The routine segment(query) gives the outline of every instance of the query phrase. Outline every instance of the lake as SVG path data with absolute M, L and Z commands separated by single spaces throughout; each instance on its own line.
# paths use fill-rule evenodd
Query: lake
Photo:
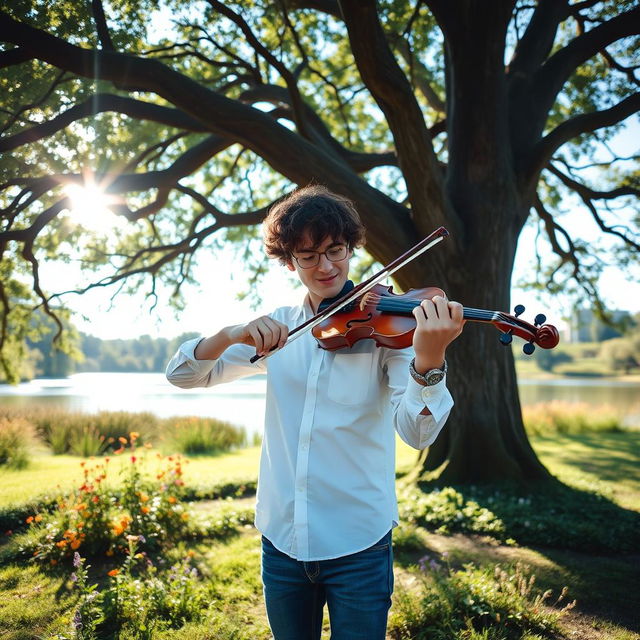
M 266 380 L 264 375 L 255 376 L 212 388 L 185 390 L 172 387 L 162 373 L 81 373 L 65 379 L 38 379 L 14 386 L 0 385 L 0 405 L 18 407 L 47 406 L 92 413 L 103 410 L 148 411 L 162 417 L 178 415 L 212 416 L 244 427 L 249 435 L 259 433 L 262 429 Z M 640 427 L 640 384 L 616 380 L 573 378 L 563 378 L 548 380 L 519 380 L 522 405 L 527 405 L 551 401 L 582 402 L 597 406 L 607 404 L 620 408 L 629 426 Z

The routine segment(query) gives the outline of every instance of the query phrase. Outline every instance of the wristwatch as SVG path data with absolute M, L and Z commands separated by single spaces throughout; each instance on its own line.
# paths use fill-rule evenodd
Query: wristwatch
M 429 370 L 424 374 L 418 373 L 415 368 L 415 358 L 411 360 L 409 367 L 410 374 L 416 382 L 423 386 L 434 386 L 443 380 L 447 372 L 447 363 L 445 359 L 442 368 L 434 368 Z

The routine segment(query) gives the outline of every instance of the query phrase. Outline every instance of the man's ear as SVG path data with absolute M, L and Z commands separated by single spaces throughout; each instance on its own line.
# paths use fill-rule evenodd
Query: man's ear
M 285 264 L 290 271 L 294 271 L 296 270 L 294 264 L 293 266 L 293 262 L 291 260 L 287 260 Z

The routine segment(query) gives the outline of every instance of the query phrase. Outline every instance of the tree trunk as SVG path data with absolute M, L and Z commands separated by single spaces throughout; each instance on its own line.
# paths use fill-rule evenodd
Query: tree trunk
M 532 482 L 548 478 L 549 474 L 531 447 L 523 427 L 512 348 L 500 344 L 500 332 L 490 325 L 483 323 L 467 322 L 463 333 L 448 349 L 448 385 L 456 403 L 444 429 L 434 444 L 420 456 L 422 478 L 445 484 L 504 481 Z M 515 250 L 515 238 L 509 239 L 495 238 L 492 250 L 482 252 L 469 261 L 462 256 L 444 256 L 447 241 L 432 250 L 420 263 L 406 268 L 398 279 L 402 288 L 410 288 L 411 284 L 419 282 L 421 286 L 439 286 L 445 290 L 449 298 L 461 302 L 463 306 L 510 312 L 509 294 L 512 257 Z M 442 270 L 445 263 L 451 264 L 447 272 Z

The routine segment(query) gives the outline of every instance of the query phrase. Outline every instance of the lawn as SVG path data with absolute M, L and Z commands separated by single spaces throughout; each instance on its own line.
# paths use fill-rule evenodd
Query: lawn
M 495 565 L 503 568 L 513 580 L 514 567 L 521 562 L 527 575 L 536 574 L 531 589 L 554 592 L 546 604 L 551 605 L 566 586 L 569 593 L 558 607 L 542 607 L 543 612 L 558 610 L 566 602 L 577 598 L 577 605 L 562 614 L 547 635 L 541 631 L 506 630 L 505 622 L 494 622 L 489 636 L 480 631 L 451 633 L 447 638 L 478 640 L 539 640 L 543 638 L 578 638 L 588 640 L 639 640 L 637 585 L 640 580 L 638 554 L 581 552 L 556 546 L 525 545 L 483 534 L 457 533 L 455 527 L 429 530 L 418 524 L 404 523 L 396 532 L 396 589 L 388 638 L 420 638 L 414 629 L 436 624 L 432 618 L 419 619 L 420 591 L 425 589 L 444 611 L 453 596 L 460 602 L 495 591 L 495 583 L 479 574 L 485 567 L 492 576 Z M 189 508 L 193 522 L 206 523 L 210 534 L 177 539 L 155 560 L 159 571 L 188 565 L 197 577 L 179 589 L 191 588 L 190 599 L 172 610 L 163 599 L 168 621 L 146 636 L 124 628 L 120 638 L 266 640 L 269 634 L 262 605 L 259 575 L 259 534 L 241 519 L 234 526 L 226 526 L 230 514 L 252 507 L 253 498 L 191 501 Z M 615 503 L 624 510 L 640 511 L 640 432 L 540 436 L 531 440 L 543 463 L 564 482 L 583 492 L 597 492 L 605 503 Z M 69 640 L 76 637 L 71 630 L 72 618 L 78 605 L 77 587 L 70 579 L 71 569 L 58 567 L 45 569 L 14 555 L 19 533 L 4 538 L 0 553 L 4 560 L 0 568 L 0 640 L 47 638 Z M 77 486 L 83 475 L 78 457 L 40 455 L 23 471 L 0 471 L 0 507 L 17 506 L 52 491 L 57 485 L 66 490 Z M 256 478 L 260 448 L 253 447 L 215 456 L 189 457 L 182 476 L 187 487 L 205 487 Z M 89 582 L 98 584 L 100 590 L 114 589 L 120 577 L 107 578 L 107 572 L 117 566 L 113 559 L 102 560 L 89 557 Z M 109 477 L 113 486 L 122 487 L 131 456 L 112 457 Z M 124 578 L 117 585 L 122 602 L 119 616 L 134 615 L 134 595 Z M 396 461 L 400 472 L 410 469 L 417 453 L 399 442 Z M 534 621 L 537 606 L 533 600 L 508 613 Z M 154 474 L 163 464 L 150 450 L 146 464 L 147 473 Z M 420 569 L 427 559 L 449 573 L 429 574 Z M 498 601 L 486 601 L 482 606 L 497 616 Z M 457 615 L 454 607 L 452 615 L 478 616 L 469 608 Z M 146 596 L 148 601 L 161 596 L 157 590 Z M 478 510 L 468 518 L 485 518 Z M 141 617 L 145 607 L 139 603 L 138 613 Z

